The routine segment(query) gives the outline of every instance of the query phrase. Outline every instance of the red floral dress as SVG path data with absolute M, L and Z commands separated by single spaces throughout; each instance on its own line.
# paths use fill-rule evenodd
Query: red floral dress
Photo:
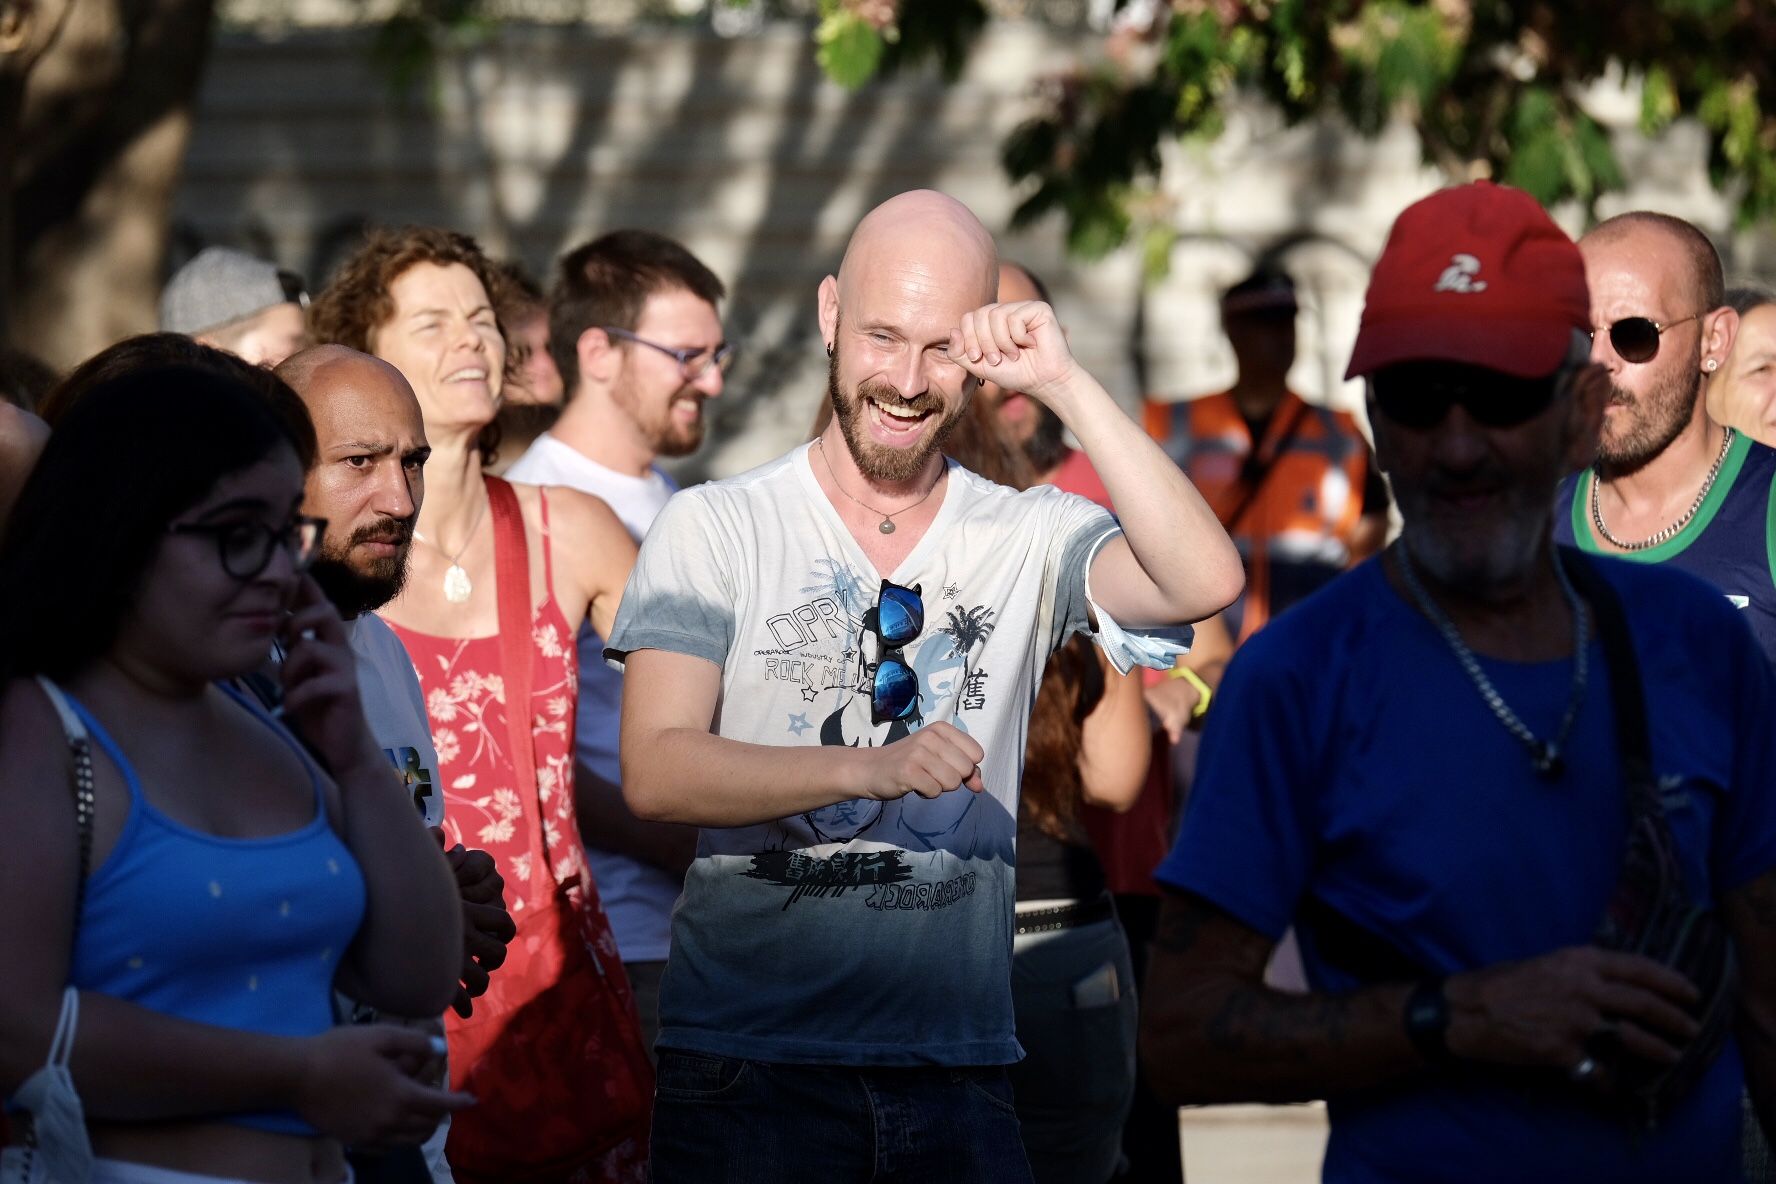
M 621 1110 L 620 1100 L 652 1085 L 635 1067 L 640 1045 L 633 1000 L 618 950 L 582 851 L 573 795 L 573 744 L 578 678 L 575 635 L 553 594 L 545 497 L 542 508 L 548 597 L 532 614 L 532 726 L 538 802 L 524 803 L 510 748 L 499 637 L 451 638 L 419 633 L 389 621 L 414 663 L 424 691 L 446 805 L 446 841 L 489 851 L 506 882 L 505 900 L 518 929 L 504 965 L 493 973 L 489 994 L 477 1000 L 470 1022 L 447 1013 L 453 1087 L 475 1087 L 483 1103 L 454 1117 L 448 1154 L 454 1159 L 459 1136 L 473 1131 L 479 1109 L 488 1105 L 487 1082 L 466 1078 L 472 1066 L 458 1064 L 457 1049 L 464 1025 L 500 1019 L 500 983 L 523 977 L 528 963 L 551 964 L 578 954 L 562 948 L 570 924 L 551 924 L 542 918 L 559 882 L 567 885 L 580 938 L 592 954 L 604 982 L 631 1021 L 627 1029 L 576 1015 L 550 1015 L 547 1040 L 589 1048 L 602 1063 L 605 1043 L 625 1044 L 608 1050 L 609 1069 L 565 1092 L 559 1083 L 503 1079 L 498 1082 L 501 1104 L 524 1111 L 525 1133 L 544 1140 L 551 1124 L 583 1123 L 584 1106 L 604 1098 Z M 646 1117 L 632 1136 L 623 1138 L 592 1162 L 549 1178 L 567 1182 L 642 1183 L 646 1178 Z M 548 868 L 536 867 L 534 830 L 540 817 Z M 509 1178 L 540 1178 L 514 1164 Z M 508 1003 L 515 1011 L 548 997 Z

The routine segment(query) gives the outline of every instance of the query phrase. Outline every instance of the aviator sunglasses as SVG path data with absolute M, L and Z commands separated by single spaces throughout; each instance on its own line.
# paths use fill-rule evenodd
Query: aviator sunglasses
M 1612 348 L 1623 361 L 1636 364 L 1649 362 L 1656 357 L 1660 349 L 1662 333 L 1669 328 L 1699 319 L 1700 314 L 1695 314 L 1665 323 L 1660 323 L 1643 316 L 1628 317 L 1615 321 L 1607 329 Z M 1591 330 L 1590 335 L 1594 341 L 1597 330 Z
M 1550 407 L 1560 386 L 1564 370 L 1545 376 L 1525 379 L 1471 366 L 1452 366 L 1446 363 L 1408 363 L 1384 368 L 1371 377 L 1371 391 L 1377 407 L 1391 421 L 1409 429 L 1426 430 L 1442 422 L 1452 405 L 1460 405 L 1475 422 L 1490 428 L 1514 428 L 1536 417 Z
M 904 587 L 883 579 L 876 604 L 865 617 L 865 627 L 877 636 L 880 644 L 878 659 L 871 683 L 872 724 L 878 724 L 905 719 L 915 714 L 920 696 L 917 677 L 899 651 L 919 636 L 924 626 L 924 609 L 920 586 Z

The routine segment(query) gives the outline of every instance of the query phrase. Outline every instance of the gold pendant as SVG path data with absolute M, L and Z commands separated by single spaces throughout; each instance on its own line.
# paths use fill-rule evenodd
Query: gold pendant
M 460 565 L 452 564 L 444 575 L 443 588 L 445 599 L 452 604 L 460 604 L 466 602 L 472 594 L 472 584 L 466 572 Z

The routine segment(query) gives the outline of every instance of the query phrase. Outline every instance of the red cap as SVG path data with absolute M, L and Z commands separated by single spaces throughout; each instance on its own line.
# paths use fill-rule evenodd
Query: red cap
M 1589 299 L 1583 260 L 1578 247 L 1527 192 L 1485 181 L 1440 190 L 1407 208 L 1396 221 L 1372 275 L 1347 379 L 1365 376 L 1387 365 L 1417 361 L 1449 361 L 1481 366 L 1519 377 L 1540 377 L 1556 370 L 1567 354 L 1573 330 L 1591 330 Z

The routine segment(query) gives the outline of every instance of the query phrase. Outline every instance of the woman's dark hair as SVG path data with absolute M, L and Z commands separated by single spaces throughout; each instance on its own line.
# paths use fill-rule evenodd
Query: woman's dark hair
M 1724 303 L 1742 316 L 1756 308 L 1776 303 L 1776 294 L 1766 287 L 1759 284 L 1747 284 L 1726 289 Z
M 306 439 L 246 379 L 195 366 L 162 364 L 108 377 L 89 385 L 64 408 L 0 538 L 0 677 L 70 676 L 110 650 L 146 570 L 174 517 L 203 499 L 221 478 L 248 468 L 285 446 L 301 460 L 314 454 L 314 432 L 305 419 Z
M 177 333 L 159 332 L 130 337 L 106 348 L 80 364 L 48 393 L 39 411 L 53 429 L 64 414 L 95 388 L 146 370 L 187 366 L 237 381 L 258 393 L 285 427 L 305 471 L 313 467 L 318 447 L 310 416 L 299 395 L 269 368 L 254 365 L 237 356 Z

